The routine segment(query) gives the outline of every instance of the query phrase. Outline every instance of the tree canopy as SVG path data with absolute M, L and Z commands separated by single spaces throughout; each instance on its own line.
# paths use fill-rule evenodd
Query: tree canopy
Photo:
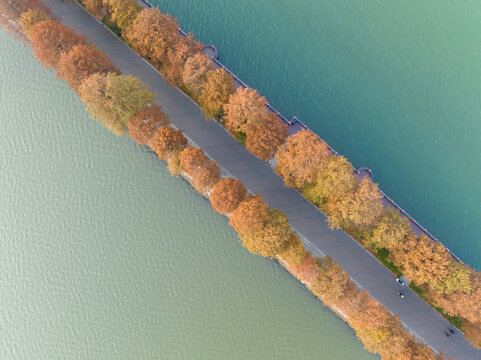
M 232 178 L 222 178 L 214 187 L 210 196 L 210 201 L 212 206 L 214 210 L 222 214 L 229 214 L 236 209 L 246 194 L 246 189 L 244 185 L 239 180 Z
M 205 81 L 199 98 L 199 102 L 206 114 L 215 117 L 223 115 L 223 106 L 229 101 L 229 96 L 235 92 L 235 85 L 232 76 L 226 72 L 223 68 L 219 69 L 211 70 L 206 73 Z
M 275 170 L 284 180 L 285 184 L 290 187 L 302 188 L 308 184 L 314 182 L 317 175 L 324 165 L 329 155 L 329 149 L 326 143 L 315 134 L 309 130 L 302 130 L 288 138 L 286 143 L 280 147 L 277 153 L 277 162 Z
M 434 287 L 440 280 L 445 278 L 449 273 L 452 260 L 450 255 L 446 252 L 444 247 L 439 243 L 432 240 L 423 235 L 419 237 L 412 233 L 405 238 L 403 245 L 392 250 L 390 257 L 396 265 L 401 266 L 404 276 L 414 281 L 419 285 L 424 284 Z
M 205 194 L 214 187 L 215 184 L 219 181 L 220 177 L 220 169 L 218 165 L 214 161 L 208 160 L 201 165 L 201 167 L 197 168 L 193 173 L 191 181 L 192 186 L 201 194 Z
M 132 139 L 141 145 L 150 145 L 151 141 L 158 130 L 162 127 L 168 126 L 170 123 L 168 116 L 164 113 L 159 105 L 154 104 L 150 104 L 143 109 L 132 118 L 128 125 L 129 133 Z
M 287 139 L 288 133 L 288 126 L 274 113 L 270 113 L 261 118 L 257 119 L 257 122 L 254 122 L 249 125 L 247 133 L 246 144 L 247 149 L 262 160 L 267 160 L 278 148 Z
M 66 52 L 70 51 L 75 45 L 84 45 L 86 42 L 84 37 L 75 33 L 73 30 L 66 27 L 54 20 L 48 19 L 37 23 L 30 28 L 30 41 L 33 47 L 33 52 L 36 57 L 45 67 L 50 68 L 57 69 L 57 65 L 61 55 Z
M 178 35 L 178 27 L 177 20 L 169 14 L 163 14 L 157 9 L 152 8 L 142 10 L 132 22 L 125 32 L 125 38 L 131 44 L 132 48 L 142 56 L 151 60 L 156 65 L 160 65 L 166 61 L 167 54 L 169 49 L 176 44 Z
M 390 206 L 383 214 L 379 222 L 373 231 L 372 236 L 367 240 L 367 245 L 374 248 L 385 248 L 390 249 L 396 246 L 402 246 L 401 243 L 406 236 L 411 231 L 411 227 L 407 218 L 401 215 L 398 210 Z
M 267 209 L 268 217 L 260 227 L 247 232 L 241 232 L 239 236 L 242 242 L 243 246 L 253 253 L 259 255 L 272 258 L 276 256 L 279 251 L 286 245 L 291 235 L 290 227 L 286 215 L 281 211 L 277 209 Z
M 304 195 L 311 201 L 317 205 L 322 206 L 327 204 L 330 199 L 336 199 L 343 196 L 351 191 L 356 184 L 356 179 L 353 173 L 353 168 L 346 158 L 341 156 L 333 155 L 328 157 L 326 162 L 316 177 L 315 185 L 307 186 L 303 189 Z
M 81 99 L 86 105 L 93 118 L 99 120 L 101 124 L 113 132 L 117 135 L 123 135 L 126 130 L 131 119 L 136 114 L 148 104 L 154 101 L 154 96 L 148 89 L 146 85 L 137 78 L 130 76 L 126 76 L 113 73 L 104 74 L 96 73 L 83 81 L 79 89 L 79 95 Z
M 196 99 L 200 96 L 203 87 L 206 80 L 206 75 L 209 71 L 214 70 L 214 66 L 211 59 L 208 58 L 205 54 L 201 53 L 197 53 L 187 59 L 184 65 L 182 76 L 183 82 L 185 86 L 193 97 Z
M 76 45 L 70 50 L 61 54 L 58 63 L 58 67 L 57 76 L 64 79 L 72 89 L 77 90 L 83 80 L 96 73 L 104 73 L 102 74 L 113 73 L 120 74 L 120 71 L 116 67 L 107 54 L 100 50 L 94 44 L 83 44 L 81 45 Z
M 230 223 L 237 232 L 241 234 L 246 234 L 252 231 L 256 231 L 263 227 L 265 221 L 269 218 L 268 207 L 261 195 L 248 195 L 231 214 Z
M 165 126 L 160 128 L 155 134 L 153 139 L 150 145 L 160 159 L 167 161 L 169 160 L 170 155 L 185 148 L 188 142 L 183 133 L 182 130 L 178 129 L 176 130 L 169 126 Z
M 31 28 L 36 24 L 40 22 L 48 19 L 48 17 L 43 11 L 35 9 L 30 9 L 22 13 L 19 19 L 19 23 L 21 27 L 21 31 L 29 40 L 31 36 Z
M 106 16 L 107 12 L 107 2 L 103 0 L 82 0 L 82 2 L 86 9 L 95 17 L 99 20 L 101 20 Z
M 167 80 L 174 86 L 181 87 L 183 84 L 183 73 L 185 64 L 188 59 L 201 52 L 203 47 L 202 43 L 195 41 L 193 35 L 189 34 L 188 36 L 184 36 L 178 37 L 176 42 L 168 49 L 165 63 L 162 68 L 163 73 Z
M 248 88 L 239 87 L 228 99 L 228 102 L 225 104 L 224 109 L 226 125 L 227 129 L 232 133 L 239 132 L 247 133 L 248 129 L 251 124 L 256 124 L 267 117 L 267 109 L 265 105 L 268 101 L 264 97 L 258 94 L 257 90 Z
M 108 12 L 110 16 L 109 21 L 123 31 L 135 20 L 142 8 L 137 2 L 136 0 L 103 0 L 103 4 L 108 7 Z
M 330 227 L 334 229 L 344 226 L 359 229 L 364 229 L 373 226 L 382 214 L 384 208 L 382 202 L 382 196 L 378 189 L 377 184 L 371 181 L 368 177 L 364 177 L 356 186 L 354 190 L 340 197 L 334 201 L 328 203 L 328 219 Z
M 179 154 L 180 165 L 181 169 L 189 176 L 193 176 L 195 171 L 210 161 L 209 158 L 205 155 L 204 151 L 198 148 L 192 146 L 188 146 Z

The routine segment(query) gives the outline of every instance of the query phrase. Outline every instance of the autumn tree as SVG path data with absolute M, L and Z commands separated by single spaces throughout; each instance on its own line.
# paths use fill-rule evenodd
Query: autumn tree
M 201 149 L 191 146 L 187 146 L 182 152 L 179 156 L 181 170 L 189 176 L 193 176 L 195 171 L 210 161 L 209 159 Z
M 319 275 L 315 281 L 311 285 L 311 289 L 314 294 L 324 299 L 328 302 L 335 300 L 342 296 L 350 281 L 348 274 L 344 272 L 340 266 L 328 256 L 327 256 L 319 261 Z
M 83 36 L 76 34 L 73 30 L 66 27 L 56 21 L 48 19 L 37 23 L 30 28 L 30 41 L 33 47 L 34 54 L 39 61 L 46 67 L 56 69 L 61 55 L 71 50 L 75 45 L 84 45 L 86 42 Z
M 390 206 L 383 214 L 378 224 L 374 229 L 371 236 L 365 244 L 373 248 L 385 248 L 390 249 L 401 244 L 402 241 L 411 230 L 411 227 L 407 218 L 401 215 L 398 210 Z
M 453 316 L 458 316 L 466 319 L 472 323 L 481 323 L 481 273 L 472 271 L 470 277 L 470 291 L 467 293 L 461 290 L 454 290 L 451 292 L 444 294 L 440 293 L 437 291 L 433 291 L 433 298 L 435 304 L 443 308 L 443 311 Z
M 329 149 L 326 143 L 315 134 L 309 130 L 302 130 L 288 138 L 285 144 L 280 147 L 277 153 L 277 162 L 275 170 L 284 180 L 285 184 L 290 187 L 301 188 L 314 181 L 316 176 L 324 165 L 329 155 Z
M 274 113 L 270 113 L 261 118 L 256 122 L 250 124 L 247 133 L 246 146 L 249 151 L 264 161 L 270 157 L 287 138 L 288 134 L 288 126 Z
M 120 71 L 116 67 L 107 54 L 100 50 L 93 44 L 75 45 L 70 51 L 62 53 L 60 56 L 57 67 L 58 67 L 57 76 L 64 79 L 72 89 L 77 90 L 83 80 L 96 73 L 101 73 L 106 74 L 110 72 L 113 73 L 120 74 Z
M 181 171 L 180 164 L 179 156 L 182 150 L 176 150 L 168 155 L 166 162 L 167 162 L 167 168 L 171 174 L 171 175 L 175 176 L 179 175 Z
M 202 88 L 201 94 L 199 98 L 200 103 L 207 116 L 209 115 L 215 117 L 223 115 L 223 106 L 228 102 L 230 95 L 235 92 L 235 85 L 232 76 L 225 71 L 222 67 L 221 69 L 211 70 L 206 73 L 205 82 Z
M 82 2 L 86 9 L 95 17 L 99 20 L 101 20 L 106 16 L 107 10 L 107 2 L 103 0 L 82 0 Z
M 220 169 L 218 165 L 213 161 L 209 160 L 204 162 L 201 167 L 197 168 L 193 173 L 191 181 L 192 186 L 201 194 L 205 194 L 212 189 L 215 184 L 219 181 L 220 177 Z
M 210 196 L 210 201 L 212 206 L 214 210 L 222 214 L 229 214 L 237 208 L 242 200 L 246 194 L 246 189 L 244 185 L 239 180 L 232 178 L 222 178 L 214 187 Z
M 313 284 L 319 276 L 320 272 L 320 267 L 319 262 L 309 251 L 304 251 L 304 255 L 300 263 L 296 265 L 297 264 L 290 265 L 289 269 L 301 282 L 309 284 Z
M 19 19 L 19 23 L 21 27 L 21 31 L 29 40 L 31 36 L 31 28 L 36 24 L 40 22 L 48 19 L 48 16 L 43 12 L 39 10 L 34 9 L 30 9 L 23 13 L 22 13 Z
M 18 27 L 18 22 L 20 19 L 22 14 L 31 10 L 37 11 L 48 16 L 51 12 L 44 2 L 40 0 L 0 0 L 0 28 L 4 28 L 8 32 L 18 33 L 22 29 Z
M 346 226 L 351 228 L 362 229 L 368 228 L 374 225 L 381 215 L 384 208 L 382 202 L 382 196 L 378 189 L 378 185 L 365 176 L 356 186 L 353 191 L 327 204 L 328 212 L 328 221 L 331 228 L 336 229 L 342 226 Z
M 132 139 L 141 145 L 150 145 L 150 143 L 157 131 L 162 127 L 168 126 L 170 123 L 168 116 L 164 113 L 159 105 L 154 104 L 150 104 L 143 109 L 132 118 L 128 125 L 129 134 Z
M 188 142 L 183 133 L 181 129 L 174 129 L 168 126 L 160 128 L 155 134 L 153 139 L 150 145 L 157 155 L 161 160 L 168 161 L 171 154 L 183 149 L 186 147 Z M 177 155 L 177 160 L 180 161 Z
M 293 231 L 287 242 L 285 247 L 279 252 L 278 256 L 288 265 L 290 270 L 294 268 L 293 272 L 297 277 L 302 272 L 295 268 L 302 263 L 306 256 L 306 251 L 304 248 L 303 244 L 298 235 Z
M 201 52 L 203 47 L 202 43 L 195 41 L 193 35 L 189 34 L 190 35 L 178 37 L 176 42 L 168 49 L 165 63 L 162 68 L 163 74 L 170 83 L 174 86 L 181 87 L 183 84 L 183 72 L 185 64 L 188 59 Z
M 137 0 L 103 0 L 103 4 L 108 7 L 108 12 L 110 16 L 109 21 L 120 29 L 124 32 L 129 26 L 138 16 L 139 12 L 141 12 L 142 8 L 137 2 Z
M 101 124 L 119 136 L 124 134 L 132 117 L 136 114 L 148 104 L 154 101 L 154 95 L 150 92 L 145 84 L 141 82 L 138 78 L 110 73 L 106 74 L 96 73 L 83 81 L 79 89 L 79 95 L 81 99 L 86 105 L 93 118 L 99 120 Z
M 433 288 L 437 291 L 443 294 L 449 294 L 454 291 L 458 291 L 469 294 L 471 290 L 471 281 L 470 277 L 472 270 L 467 266 L 461 263 L 452 262 L 447 275 L 436 283 Z
M 314 184 L 306 187 L 302 191 L 305 196 L 316 205 L 323 207 L 331 199 L 336 199 L 346 195 L 355 187 L 357 181 L 353 173 L 353 168 L 346 158 L 342 156 L 333 155 L 328 157 L 326 162 L 318 174 Z
M 357 328 L 374 329 L 383 326 L 387 321 L 391 315 L 389 313 L 386 308 L 381 305 L 370 296 L 366 290 L 359 292 L 354 302 L 351 304 L 349 314 L 349 322 L 353 327 Z
M 232 133 L 240 132 L 247 133 L 248 129 L 251 124 L 255 124 L 266 118 L 267 114 L 267 109 L 266 105 L 267 101 L 264 97 L 258 94 L 257 90 L 243 87 L 239 87 L 234 94 L 231 95 L 224 107 L 226 126 L 228 130 Z
M 400 266 L 404 275 L 418 284 L 427 284 L 433 288 L 438 281 L 445 278 L 449 273 L 450 267 L 452 260 L 450 256 L 445 250 L 444 246 L 437 242 L 431 240 L 424 235 L 417 237 L 411 232 L 405 239 L 402 247 L 394 248 L 390 254 L 390 258 L 396 265 Z
M 231 214 L 230 221 L 230 225 L 239 233 L 244 234 L 252 231 L 256 231 L 263 227 L 265 221 L 269 218 L 268 205 L 264 201 L 261 195 L 248 195 Z
M 197 53 L 187 59 L 184 65 L 182 76 L 183 83 L 192 96 L 196 99 L 200 96 L 203 86 L 206 80 L 206 75 L 209 71 L 214 70 L 214 66 L 212 60 L 203 53 Z
M 281 249 L 286 245 L 290 237 L 291 231 L 286 215 L 281 211 L 277 209 L 267 209 L 268 217 L 260 228 L 246 232 L 241 232 L 239 236 L 242 242 L 243 246 L 253 253 L 259 255 L 272 258 L 276 256 Z
M 160 65 L 166 61 L 168 50 L 177 42 L 178 32 L 178 26 L 175 18 L 168 14 L 163 14 L 157 9 L 151 8 L 142 10 L 131 24 L 125 31 L 125 38 L 131 44 L 132 48 L 142 56 L 150 60 L 156 65 Z

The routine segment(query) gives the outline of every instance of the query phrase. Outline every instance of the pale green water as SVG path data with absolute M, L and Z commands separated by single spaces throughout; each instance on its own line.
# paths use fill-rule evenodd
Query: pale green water
M 481 270 L 481 2 L 477 0 L 454 1 L 450 0 L 237 0 L 150 0 L 178 18 L 183 29 L 194 33 L 202 42 L 214 44 L 218 48 L 220 60 L 251 86 L 260 90 L 274 106 L 288 117 L 296 115 L 341 153 L 345 155 L 357 166 L 369 166 L 384 191 L 466 262 Z
M 340 359 L 375 359 L 367 353 L 348 327 L 306 291 L 304 287 L 275 263 L 250 254 L 241 247 L 225 218 L 213 212 L 208 202 L 193 191 L 185 182 L 171 177 L 163 165 L 128 139 L 115 137 L 88 117 L 76 95 L 34 60 L 29 50 L 0 31 L 0 122 L 2 130 L 0 147 L 0 359 L 130 359 Z

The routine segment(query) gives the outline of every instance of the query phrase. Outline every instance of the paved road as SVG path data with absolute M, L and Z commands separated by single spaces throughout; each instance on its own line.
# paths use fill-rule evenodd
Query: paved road
M 151 90 L 157 93 L 157 100 L 174 124 L 181 129 L 210 156 L 241 181 L 254 193 L 261 193 L 268 204 L 274 208 L 280 208 L 288 217 L 293 228 L 303 236 L 304 240 L 315 248 L 316 252 L 326 254 L 335 259 L 357 284 L 369 290 L 370 294 L 389 309 L 394 315 L 399 315 L 406 327 L 437 351 L 441 351 L 448 356 L 455 356 L 460 360 L 481 360 L 481 352 L 470 346 L 459 331 L 450 340 L 443 334 L 451 325 L 419 297 L 409 289 L 404 289 L 405 299 L 401 299 L 397 294 L 397 290 L 401 288 L 395 281 L 395 277 L 369 253 L 343 231 L 330 231 L 326 222 L 326 216 L 301 196 L 297 191 L 285 187 L 281 179 L 264 163 L 250 154 L 219 125 L 215 122 L 205 120 L 197 105 L 177 89 L 170 87 L 154 69 L 74 2 L 66 3 L 61 0 L 44 0 L 63 24 L 88 35 L 97 46 L 108 54 L 124 74 L 131 74 L 139 78 L 150 86 Z

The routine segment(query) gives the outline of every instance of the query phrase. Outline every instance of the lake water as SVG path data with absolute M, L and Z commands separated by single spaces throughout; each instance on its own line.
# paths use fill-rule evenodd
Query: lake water
M 126 137 L 118 138 L 89 118 L 77 96 L 61 81 L 35 61 L 30 50 L 0 31 L 0 122 L 2 130 L 0 147 L 0 359 L 50 360 L 55 359 L 207 359 L 326 359 L 353 360 L 378 358 L 364 350 L 349 328 L 335 315 L 323 306 L 297 281 L 275 263 L 250 254 L 240 244 L 225 218 L 213 212 L 207 200 L 196 194 L 188 184 L 169 175 L 164 165 Z
M 184 30 L 194 33 L 199 40 L 216 45 L 221 61 L 249 85 L 260 90 L 276 108 L 288 117 L 296 115 L 357 167 L 366 166 L 373 170 L 374 178 L 385 192 L 467 263 L 481 270 L 481 2 L 477 0 L 402 1 L 390 0 L 350 1 L 342 0 L 150 0 L 163 10 L 176 16 Z

